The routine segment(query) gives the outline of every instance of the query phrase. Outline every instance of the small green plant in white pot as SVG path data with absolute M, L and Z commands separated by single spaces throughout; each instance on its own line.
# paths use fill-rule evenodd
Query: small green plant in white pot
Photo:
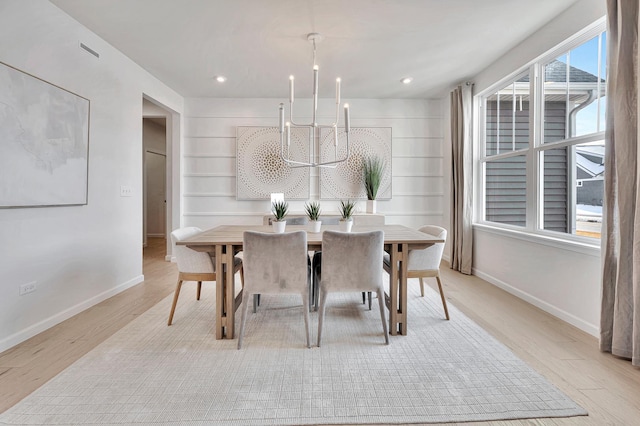
M 321 212 L 320 203 L 316 201 L 314 201 L 305 204 L 305 211 L 309 219 L 309 222 L 312 227 L 312 232 L 316 233 L 320 232 L 322 222 L 319 219 L 320 214 Z
M 366 209 L 367 213 L 376 213 L 376 197 L 383 178 L 385 164 L 383 160 L 376 156 L 370 156 L 365 159 L 363 165 L 363 174 L 365 187 L 367 194 L 367 207 Z
M 284 201 L 275 201 L 272 205 L 272 212 L 275 218 L 272 223 L 273 229 L 275 233 L 284 233 L 286 226 L 286 218 L 288 211 L 288 204 Z
M 341 218 L 339 222 L 339 227 L 340 231 L 346 232 L 350 232 L 353 224 L 353 218 L 352 216 L 355 211 L 356 202 L 352 200 L 340 200 L 340 212 Z

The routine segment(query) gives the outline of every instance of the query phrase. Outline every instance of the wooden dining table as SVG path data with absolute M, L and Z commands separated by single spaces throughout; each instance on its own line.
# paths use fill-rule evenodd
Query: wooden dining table
M 272 226 L 223 225 L 208 230 L 177 243 L 197 251 L 210 253 L 214 259 L 216 274 L 216 316 L 215 321 L 216 339 L 234 339 L 235 313 L 242 300 L 242 292 L 236 295 L 234 271 L 234 256 L 243 250 L 243 231 L 273 232 Z M 390 256 L 391 265 L 397 265 L 391 268 L 389 287 L 389 292 L 384 294 L 386 305 L 389 310 L 389 330 L 392 335 L 406 335 L 408 330 L 407 321 L 407 268 L 409 251 L 415 249 L 423 249 L 431 245 L 444 242 L 444 240 L 401 225 L 385 225 L 365 226 L 353 226 L 352 232 L 384 231 L 384 242 L 385 250 Z M 298 226 L 287 226 L 286 232 L 301 230 L 307 231 L 308 251 L 322 250 L 322 231 L 327 230 L 339 230 L 337 225 L 322 226 L 320 233 L 312 233 L 308 224 Z

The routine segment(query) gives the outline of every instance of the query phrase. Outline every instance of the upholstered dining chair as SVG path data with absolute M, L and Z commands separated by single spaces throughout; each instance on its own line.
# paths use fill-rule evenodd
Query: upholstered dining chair
M 286 217 L 286 221 L 288 225 L 306 225 L 308 222 L 308 216 L 295 216 L 293 217 Z M 253 312 L 255 313 L 257 312 L 257 308 L 260 304 L 260 294 L 255 294 L 253 301 Z M 275 218 L 270 216 L 268 219 L 268 225 L 272 225 Z M 311 268 L 311 259 L 309 259 L 309 268 Z M 311 298 L 313 293 L 311 293 L 310 296 Z
M 312 274 L 312 289 L 310 294 L 311 300 L 311 305 L 312 309 L 317 310 L 318 308 L 318 299 L 319 295 L 318 291 L 319 287 L 318 283 L 320 282 L 321 277 L 321 273 L 322 251 L 320 250 L 312 253 L 313 276 Z M 340 217 L 326 217 L 322 219 L 322 225 L 338 225 L 340 221 Z M 366 304 L 366 296 L 367 292 L 362 292 L 362 303 Z M 371 298 L 371 294 L 369 291 L 369 310 L 371 310 L 372 305 Z
M 434 277 L 436 278 L 443 306 L 446 319 L 449 320 L 449 315 L 446 301 L 439 273 L 439 269 L 444 249 L 445 243 L 437 243 L 421 250 L 410 250 L 408 257 L 408 269 L 407 278 L 419 278 L 421 294 L 424 298 L 424 284 L 423 279 Z M 419 228 L 419 231 L 428 234 L 446 241 L 447 234 L 447 230 L 441 227 L 433 225 L 427 225 Z M 384 260 L 384 267 L 386 272 L 390 274 L 390 259 L 389 255 L 385 253 Z
M 193 227 L 187 227 L 174 230 L 171 234 L 171 239 L 174 246 L 174 252 L 177 262 L 179 273 L 178 280 L 168 321 L 168 325 L 171 326 L 182 285 L 184 281 L 197 281 L 197 289 L 196 298 L 200 301 L 202 281 L 216 281 L 215 262 L 208 253 L 195 251 L 183 245 L 177 245 L 176 242 L 181 241 L 198 234 L 202 232 L 201 228 Z M 240 271 L 241 279 L 243 282 L 242 260 L 236 257 L 234 260 L 234 273 Z
M 238 336 L 238 349 L 241 349 L 244 337 L 247 315 L 251 298 L 254 294 L 300 294 L 303 302 L 303 314 L 306 331 L 306 345 L 310 348 L 309 291 L 310 274 L 308 269 L 307 236 L 305 231 L 288 232 L 279 234 L 245 231 L 243 235 L 243 256 L 244 282 L 240 328 Z
M 321 345 L 322 332 L 328 295 L 332 292 L 376 292 L 378 297 L 381 320 L 386 344 L 389 344 L 388 330 L 385 316 L 384 293 L 382 277 L 384 245 L 384 235 L 383 231 L 347 233 L 327 230 L 323 233 L 322 242 L 322 273 L 319 285 L 320 300 L 319 311 L 317 345 Z

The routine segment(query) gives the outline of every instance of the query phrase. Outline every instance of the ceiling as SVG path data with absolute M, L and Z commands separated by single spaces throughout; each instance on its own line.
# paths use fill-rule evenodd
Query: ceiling
M 342 77 L 342 98 L 429 98 L 444 96 L 452 86 L 472 77 L 568 7 L 577 0 L 241 0 L 49 0 L 182 95 L 188 97 L 251 98 L 288 98 L 288 75 L 296 75 L 296 97 L 311 98 L 313 45 L 307 39 L 307 33 L 320 32 L 324 38 L 317 46 L 317 63 L 320 69 L 320 97 L 330 98 L 335 95 L 335 77 Z M 412 84 L 404 85 L 399 81 L 406 76 L 414 77 Z M 215 82 L 216 75 L 227 76 L 226 83 Z

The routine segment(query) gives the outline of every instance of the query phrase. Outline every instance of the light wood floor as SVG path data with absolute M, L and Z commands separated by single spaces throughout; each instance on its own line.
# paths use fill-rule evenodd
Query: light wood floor
M 631 366 L 629 362 L 599 352 L 596 339 L 476 277 L 463 276 L 443 266 L 441 271 L 446 294 L 449 301 L 484 328 L 588 411 L 590 416 L 582 417 L 477 423 L 465 423 L 460 425 L 625 425 L 640 425 L 640 370 Z M 144 282 L 99 304 L 11 349 L 0 354 L 0 412 L 4 411 L 32 392 L 121 328 L 171 293 L 176 282 L 177 270 L 175 265 L 164 261 L 165 240 L 161 239 L 149 239 L 149 244 L 144 253 Z

